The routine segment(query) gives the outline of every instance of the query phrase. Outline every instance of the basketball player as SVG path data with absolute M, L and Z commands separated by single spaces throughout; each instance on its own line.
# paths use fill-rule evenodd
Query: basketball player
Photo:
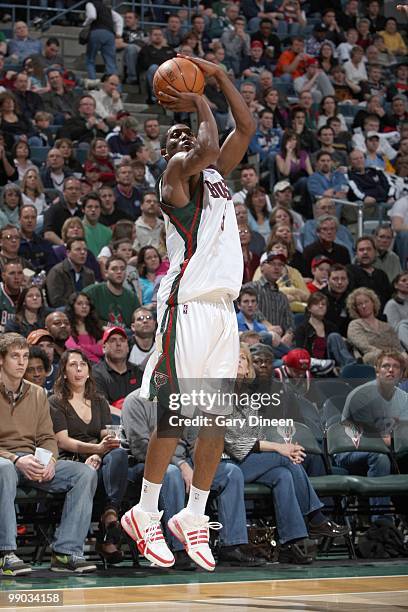
M 201 59 L 186 58 L 195 62 L 206 75 L 216 79 L 230 106 L 236 125 L 220 149 L 216 122 L 204 97 L 191 93 L 180 93 L 175 90 L 169 95 L 159 94 L 164 106 L 178 112 L 198 112 L 198 133 L 195 137 L 188 126 L 180 124 L 172 126 L 167 133 L 165 157 L 169 163 L 157 186 L 166 227 L 166 239 L 171 268 L 162 280 L 158 294 L 158 332 L 156 338 L 157 349 L 147 364 L 141 390 L 143 397 L 163 396 L 163 388 L 178 389 L 178 379 L 235 379 L 239 357 L 238 329 L 233 304 L 241 288 L 243 260 L 233 202 L 224 179 L 242 160 L 255 129 L 254 122 L 245 102 L 224 71 L 216 65 Z M 140 552 L 157 566 L 168 567 L 174 565 L 174 558 L 162 535 L 158 502 L 162 481 L 182 431 L 175 427 L 169 438 L 153 433 L 148 447 L 140 502 L 122 517 L 122 525 L 127 534 L 136 541 Z M 187 553 L 197 564 L 209 571 L 214 571 L 215 563 L 208 543 L 210 526 L 205 510 L 211 484 L 223 450 L 224 439 L 222 430 L 212 427 L 211 432 L 202 427 L 195 447 L 194 472 L 187 507 L 169 520 L 169 528 L 184 545 Z M 169 410 L 163 419 L 168 425 Z

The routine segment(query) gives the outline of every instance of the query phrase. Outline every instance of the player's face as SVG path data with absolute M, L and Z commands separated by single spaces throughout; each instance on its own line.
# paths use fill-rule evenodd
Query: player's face
M 166 146 L 168 156 L 171 157 L 175 154 L 179 152 L 188 151 L 192 149 L 195 145 L 196 139 L 191 129 L 187 126 L 183 124 L 177 124 L 171 128 L 168 132 Z

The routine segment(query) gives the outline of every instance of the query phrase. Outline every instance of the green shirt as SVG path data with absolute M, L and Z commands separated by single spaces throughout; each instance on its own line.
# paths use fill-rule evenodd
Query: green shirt
M 88 249 L 93 253 L 95 257 L 98 257 L 103 247 L 108 245 L 111 240 L 112 236 L 112 232 L 110 228 L 102 224 L 98 223 L 94 226 L 88 224 L 85 219 L 83 223 L 85 231 L 85 238 Z
M 108 288 L 106 282 L 92 284 L 84 288 L 83 292 L 89 296 L 92 301 L 99 316 L 103 323 L 112 326 L 120 326 L 130 328 L 134 310 L 140 306 L 140 302 L 134 293 L 124 288 L 123 293 L 119 296 L 113 294 Z

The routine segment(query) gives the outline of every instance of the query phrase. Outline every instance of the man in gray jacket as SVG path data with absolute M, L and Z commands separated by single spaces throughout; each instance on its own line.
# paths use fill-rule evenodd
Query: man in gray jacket
M 210 491 L 217 497 L 218 517 L 221 523 L 219 561 L 224 564 L 246 567 L 261 565 L 263 560 L 254 558 L 244 551 L 242 545 L 248 543 L 244 497 L 244 485 L 241 469 L 232 463 L 221 461 L 215 474 Z M 185 506 L 185 497 L 192 483 L 194 445 L 198 431 L 188 427 L 179 442 L 171 462 L 167 469 L 160 495 L 160 505 L 167 539 L 176 559 L 176 569 L 192 569 L 181 543 L 171 533 L 167 527 L 168 520 Z M 129 468 L 129 480 L 141 482 L 149 439 L 156 426 L 157 416 L 157 403 L 141 398 L 139 388 L 127 396 L 124 402 L 121 415 L 122 433 L 121 445 L 128 449 L 136 464 Z

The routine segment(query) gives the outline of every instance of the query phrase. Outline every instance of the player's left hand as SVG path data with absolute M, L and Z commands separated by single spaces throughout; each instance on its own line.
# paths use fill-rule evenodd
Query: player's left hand
M 166 108 L 175 112 L 195 112 L 197 108 L 195 101 L 199 97 L 198 94 L 187 92 L 180 92 L 171 86 L 168 85 L 165 92 L 161 91 L 158 92 L 159 99 L 159 103 Z
M 205 77 L 213 76 L 216 77 L 220 75 L 225 75 L 225 73 L 218 65 L 203 59 L 189 56 L 178 53 L 177 56 L 178 57 L 186 59 L 192 62 L 198 66 L 204 74 Z

